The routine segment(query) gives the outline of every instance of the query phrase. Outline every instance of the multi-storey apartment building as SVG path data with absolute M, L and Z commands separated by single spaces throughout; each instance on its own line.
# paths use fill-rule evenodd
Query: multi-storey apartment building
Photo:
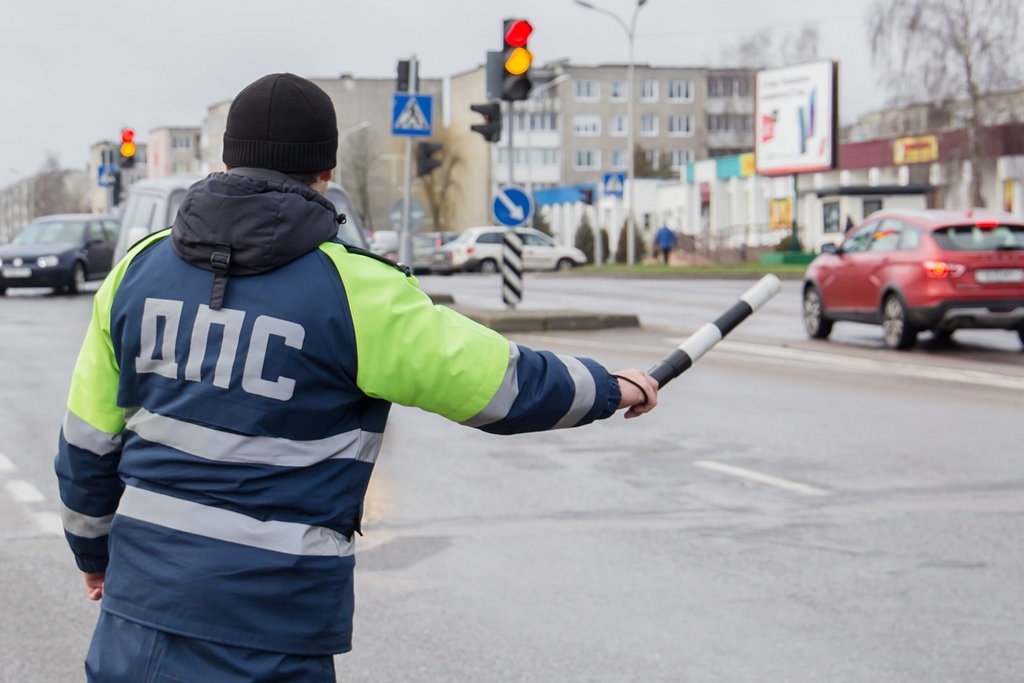
M 695 160 L 750 151 L 753 147 L 753 72 L 741 70 L 636 65 L 634 78 L 636 91 L 634 121 L 627 121 L 628 70 L 625 65 L 581 66 L 559 61 L 541 69 L 565 80 L 527 101 L 515 103 L 513 116 L 505 116 L 503 137 L 488 154 L 480 152 L 487 147 L 479 137 L 467 141 L 463 154 L 469 161 L 459 172 L 466 203 L 457 223 L 462 227 L 489 222 L 489 199 L 496 187 L 509 182 L 508 126 L 513 125 L 514 158 L 512 181 L 535 189 L 600 181 L 607 172 L 624 172 L 629 165 L 628 127 L 633 124 L 635 151 L 642 156 L 638 165 L 647 176 L 678 177 L 679 169 Z M 452 77 L 451 100 L 453 126 L 477 122 L 467 107 L 486 100 L 484 71 L 482 67 Z
M 148 152 L 146 162 L 148 178 L 157 178 L 180 174 L 195 174 L 201 171 L 200 149 L 201 127 L 160 127 L 149 132 L 147 139 Z

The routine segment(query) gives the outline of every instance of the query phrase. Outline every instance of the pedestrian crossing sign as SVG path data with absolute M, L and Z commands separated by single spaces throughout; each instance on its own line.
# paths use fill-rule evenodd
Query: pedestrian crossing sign
M 624 193 L 625 174 L 621 173 L 605 173 L 602 185 L 602 192 L 604 195 L 622 198 Z
M 392 134 L 396 136 L 409 136 L 430 137 L 433 132 L 433 95 L 410 93 L 395 93 L 392 120 Z

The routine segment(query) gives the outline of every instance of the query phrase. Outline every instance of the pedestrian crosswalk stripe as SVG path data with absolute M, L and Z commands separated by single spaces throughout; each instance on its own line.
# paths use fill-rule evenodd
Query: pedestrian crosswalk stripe
M 423 131 L 430 130 L 430 125 L 423 111 L 415 97 L 410 97 L 395 123 L 394 128 L 400 130 L 410 130 Z
M 5 487 L 10 495 L 16 502 L 25 504 L 42 502 L 46 499 L 41 492 L 33 485 L 27 481 L 19 480 L 8 481 Z

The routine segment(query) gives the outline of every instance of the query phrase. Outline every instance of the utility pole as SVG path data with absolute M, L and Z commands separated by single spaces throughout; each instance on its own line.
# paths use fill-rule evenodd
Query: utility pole
M 412 266 L 412 243 L 410 226 L 411 204 L 411 196 L 413 153 L 413 143 L 411 137 L 406 137 L 406 163 L 403 210 L 402 229 L 399 247 L 399 262 Z M 418 59 L 414 54 L 410 61 L 409 86 L 408 93 L 418 93 Z

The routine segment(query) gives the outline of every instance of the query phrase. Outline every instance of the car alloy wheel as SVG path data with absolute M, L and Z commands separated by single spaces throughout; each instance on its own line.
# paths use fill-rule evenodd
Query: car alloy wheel
M 806 332 L 811 338 L 820 339 L 827 339 L 832 329 L 833 321 L 824 318 L 820 294 L 815 287 L 808 287 L 805 291 L 803 305 L 804 320 Z
M 76 294 L 80 292 L 82 287 L 86 281 L 86 273 L 83 265 L 80 262 L 75 264 L 73 271 L 72 278 L 67 287 L 66 290 L 69 294 Z
M 559 271 L 568 271 L 573 269 L 574 264 L 572 260 L 568 259 L 562 259 L 557 262 L 556 269 Z
M 892 349 L 906 350 L 912 347 L 916 341 L 917 333 L 909 320 L 905 306 L 899 296 L 891 294 L 886 299 L 883 305 L 883 327 L 886 346 Z
M 487 259 L 482 261 L 479 268 L 480 272 L 486 274 L 493 274 L 498 272 L 498 268 L 497 263 L 491 259 Z

